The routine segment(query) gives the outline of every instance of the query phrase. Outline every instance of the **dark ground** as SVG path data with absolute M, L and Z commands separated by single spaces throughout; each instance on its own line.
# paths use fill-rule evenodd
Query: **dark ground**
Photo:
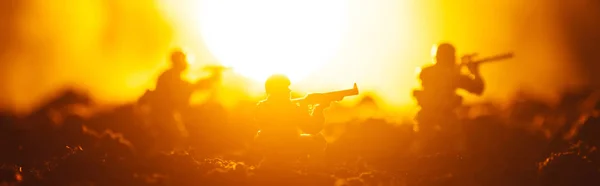
M 51 100 L 34 112 L 20 117 L 7 113 L 1 114 L 0 147 L 3 151 L 0 155 L 0 181 L 9 185 L 428 185 L 600 185 L 600 155 L 596 149 L 600 142 L 600 117 L 587 117 L 584 124 L 576 124 L 575 120 L 586 110 L 579 109 L 589 92 L 565 95 L 563 104 L 555 109 L 527 99 L 515 100 L 509 110 L 494 109 L 494 113 L 465 121 L 463 126 L 464 132 L 460 141 L 464 148 L 459 152 L 451 151 L 448 145 L 439 141 L 428 144 L 436 150 L 418 150 L 417 135 L 410 124 L 391 123 L 377 119 L 359 120 L 343 123 L 329 123 L 323 133 L 327 134 L 342 130 L 344 134 L 328 145 L 326 157 L 315 163 L 299 163 L 292 167 L 275 169 L 257 168 L 260 157 L 248 150 L 257 128 L 252 125 L 250 111 L 254 103 L 243 104 L 236 110 L 227 111 L 214 104 L 206 104 L 195 107 L 195 115 L 187 123 L 191 141 L 188 149 L 159 153 L 152 145 L 164 140 L 153 137 L 153 128 L 146 124 L 143 110 L 133 105 L 123 105 L 117 108 L 88 115 L 77 113 L 77 105 L 84 107 L 90 100 L 74 91 L 66 91 L 63 95 Z

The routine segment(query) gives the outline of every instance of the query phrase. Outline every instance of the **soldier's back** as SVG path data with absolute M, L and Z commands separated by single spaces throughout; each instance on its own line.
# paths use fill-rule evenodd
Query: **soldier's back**
M 170 69 L 162 73 L 157 80 L 155 89 L 153 98 L 153 102 L 158 103 L 163 107 L 172 107 L 177 108 L 186 106 L 188 103 L 191 95 L 190 88 L 190 83 L 186 81 L 181 78 L 181 74 L 175 71 Z

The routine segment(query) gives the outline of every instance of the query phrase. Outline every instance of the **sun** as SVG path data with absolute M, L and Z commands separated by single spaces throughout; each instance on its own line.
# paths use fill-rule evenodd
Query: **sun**
M 233 67 L 236 72 L 255 80 L 263 80 L 275 73 L 282 73 L 287 75 L 294 81 L 303 79 L 332 59 L 341 45 L 341 40 L 345 32 L 348 16 L 346 0 L 201 0 L 199 17 L 201 35 L 210 52 L 224 65 Z

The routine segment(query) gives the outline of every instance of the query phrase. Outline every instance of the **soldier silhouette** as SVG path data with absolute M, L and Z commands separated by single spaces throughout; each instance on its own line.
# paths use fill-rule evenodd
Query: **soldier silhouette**
M 150 116 L 152 121 L 158 128 L 158 135 L 159 140 L 168 144 L 178 144 L 182 142 L 184 137 L 182 119 L 191 108 L 189 102 L 191 95 L 196 91 L 210 88 L 221 80 L 221 70 L 216 68 L 211 69 L 212 73 L 210 77 L 191 83 L 182 78 L 184 73 L 188 68 L 187 54 L 181 49 L 174 49 L 170 56 L 171 68 L 165 71 L 158 77 L 154 91 L 147 91 L 145 95 L 140 98 L 140 103 L 147 103 L 150 107 Z
M 415 90 L 413 94 L 421 108 L 415 119 L 418 124 L 419 130 L 425 133 L 430 133 L 436 131 L 442 131 L 445 133 L 452 131 L 456 132 L 458 125 L 450 127 L 447 125 L 451 123 L 457 124 L 458 118 L 455 112 L 458 107 L 462 104 L 462 97 L 455 92 L 459 89 L 463 89 L 472 94 L 481 95 L 484 90 L 484 83 L 480 73 L 478 63 L 470 63 L 472 56 L 463 56 L 462 63 L 466 65 L 471 74 L 465 74 L 461 73 L 462 64 L 456 64 L 455 47 L 447 43 L 442 43 L 437 48 L 435 56 L 435 64 L 430 66 L 424 67 L 420 72 L 419 77 L 422 86 L 422 90 Z
M 315 155 L 323 151 L 326 147 L 326 142 L 324 138 L 320 133 L 323 127 L 324 119 L 323 110 L 329 105 L 317 105 L 313 108 L 311 113 L 307 105 L 298 105 L 291 100 L 290 80 L 285 75 L 273 75 L 266 80 L 265 89 L 268 97 L 264 100 L 258 103 L 255 113 L 255 119 L 260 129 L 255 138 L 255 145 L 263 156 L 265 161 L 260 165 L 265 165 L 265 162 L 275 163 L 279 166 L 290 163 L 296 158 L 300 158 L 305 155 Z

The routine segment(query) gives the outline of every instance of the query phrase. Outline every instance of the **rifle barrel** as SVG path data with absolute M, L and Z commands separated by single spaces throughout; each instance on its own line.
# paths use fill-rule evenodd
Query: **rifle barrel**
M 358 95 L 359 91 L 356 83 L 354 83 L 354 85 L 352 89 L 348 89 L 335 91 L 322 93 L 316 93 L 319 94 L 341 94 L 349 96 L 354 95 Z M 292 99 L 292 102 L 301 102 L 305 100 L 306 98 L 305 96 L 304 98 L 300 98 Z
M 485 62 L 494 61 L 500 60 L 509 59 L 515 56 L 514 55 L 513 53 L 506 53 L 508 54 L 503 54 L 489 57 L 474 61 L 470 62 L 471 63 L 481 63 Z

